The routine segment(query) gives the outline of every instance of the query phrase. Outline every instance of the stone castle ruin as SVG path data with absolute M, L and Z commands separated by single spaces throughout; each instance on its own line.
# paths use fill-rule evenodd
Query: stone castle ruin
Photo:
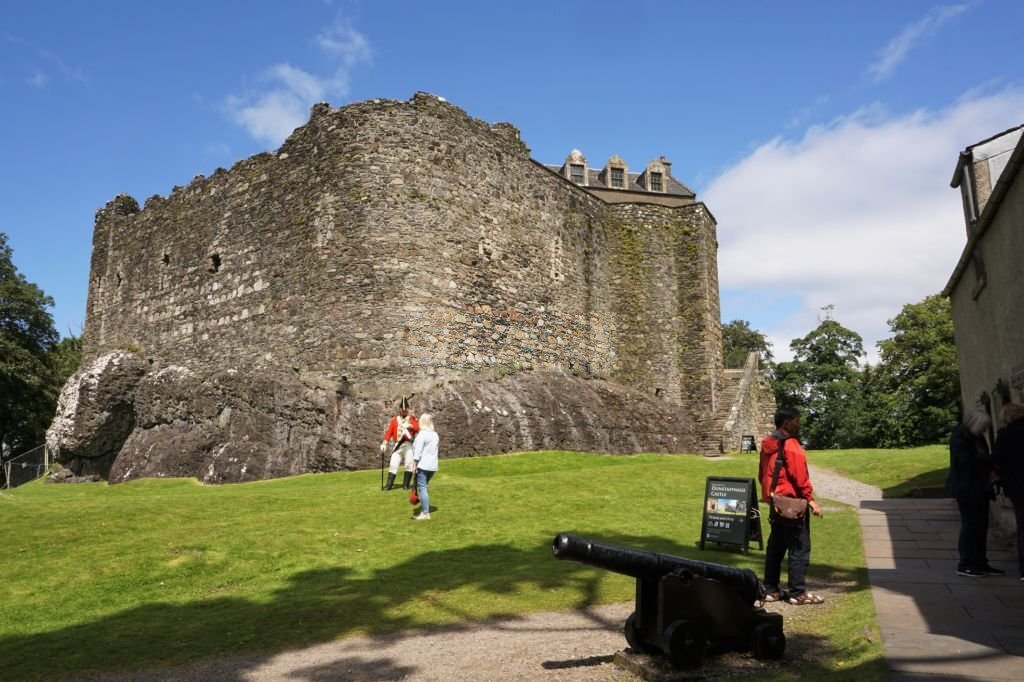
M 316 471 L 376 468 L 380 462 L 377 447 L 397 396 L 413 393 L 414 413 L 433 412 L 445 458 L 539 449 L 697 453 L 739 449 L 739 432 L 764 433 L 757 383 L 723 371 L 714 218 L 660 159 L 635 174 L 616 156 L 598 172 L 575 150 L 561 167 L 538 164 L 511 124 L 485 124 L 436 96 L 420 93 L 406 101 L 371 100 L 337 108 L 316 104 L 307 124 L 297 129 L 276 152 L 259 154 L 140 205 L 121 194 L 96 213 L 82 367 L 64 389 L 47 441 L 65 467 L 60 477 L 97 477 L 118 481 L 147 476 L 193 476 L 208 482 L 242 481 Z

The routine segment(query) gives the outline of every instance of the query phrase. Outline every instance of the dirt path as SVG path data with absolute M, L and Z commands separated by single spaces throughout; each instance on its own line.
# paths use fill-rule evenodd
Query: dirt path
M 219 680 L 258 681 L 300 680 L 319 681 L 415 680 L 425 682 L 467 680 L 510 681 L 530 680 L 631 681 L 636 679 L 612 663 L 612 655 L 626 646 L 621 627 L 633 608 L 632 602 L 569 612 L 540 613 L 517 619 L 497 619 L 450 628 L 415 630 L 378 637 L 352 637 L 266 657 L 232 659 L 211 663 L 122 676 L 90 678 L 110 681 Z

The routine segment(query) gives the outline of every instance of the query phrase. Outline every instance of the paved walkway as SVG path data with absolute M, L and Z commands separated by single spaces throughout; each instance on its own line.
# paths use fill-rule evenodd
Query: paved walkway
M 966 578 L 956 575 L 959 518 L 955 501 L 947 499 L 862 500 L 858 509 L 870 584 L 892 680 L 1024 680 L 1024 584 L 1019 580 L 1015 551 L 994 539 L 989 540 L 989 558 L 992 565 L 1006 571 L 1007 577 Z
M 1015 550 L 993 536 L 988 542 L 990 564 L 1006 571 L 1007 577 L 966 578 L 956 575 L 959 516 L 954 499 L 883 499 L 879 489 L 815 467 L 810 470 L 818 495 L 857 506 L 872 593 L 891 677 L 893 681 L 918 680 L 1024 680 L 1024 582 L 1019 581 Z

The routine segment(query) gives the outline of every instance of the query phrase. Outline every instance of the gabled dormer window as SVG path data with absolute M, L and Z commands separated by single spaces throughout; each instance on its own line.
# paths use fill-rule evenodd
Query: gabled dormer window
M 667 181 L 670 173 L 671 163 L 663 157 L 648 163 L 645 170 L 638 179 L 638 183 L 648 192 L 667 193 Z
M 577 149 L 573 149 L 569 154 L 559 172 L 561 176 L 578 185 L 585 186 L 589 185 L 587 174 L 587 161 L 582 152 Z
M 621 189 L 627 189 L 629 180 L 627 166 L 624 160 L 618 155 L 613 155 L 606 163 L 598 177 L 601 184 L 608 188 Z

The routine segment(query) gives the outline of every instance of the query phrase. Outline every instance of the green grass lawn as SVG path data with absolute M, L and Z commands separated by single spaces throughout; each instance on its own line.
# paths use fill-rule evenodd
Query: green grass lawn
M 52 677 L 70 673 L 136 670 L 239 655 L 266 654 L 361 633 L 384 633 L 419 627 L 633 600 L 633 579 L 551 557 L 550 543 L 556 532 L 567 531 L 600 540 L 762 571 L 763 553 L 754 549 L 746 556 L 732 548 L 697 549 L 706 476 L 756 476 L 756 455 L 717 459 L 659 455 L 615 456 L 560 452 L 539 453 L 444 461 L 431 487 L 433 515 L 429 522 L 410 521 L 412 509 L 403 491 L 380 492 L 377 471 L 312 475 L 247 484 L 204 487 L 194 480 L 144 480 L 121 484 L 50 485 L 39 482 L 0 494 L 0 655 L 2 679 Z M 815 522 L 810 583 L 839 585 L 841 596 L 833 608 L 808 607 L 785 626 L 791 644 L 814 646 L 819 652 L 818 673 L 858 679 L 886 678 L 855 513 L 845 507 Z M 813 462 L 842 470 L 839 465 L 813 454 Z
M 917 488 L 940 488 L 944 486 L 949 466 L 949 445 L 934 445 L 900 450 L 856 449 L 852 450 L 810 451 L 807 456 L 812 464 L 828 468 L 847 476 L 881 488 L 886 497 L 906 497 Z

